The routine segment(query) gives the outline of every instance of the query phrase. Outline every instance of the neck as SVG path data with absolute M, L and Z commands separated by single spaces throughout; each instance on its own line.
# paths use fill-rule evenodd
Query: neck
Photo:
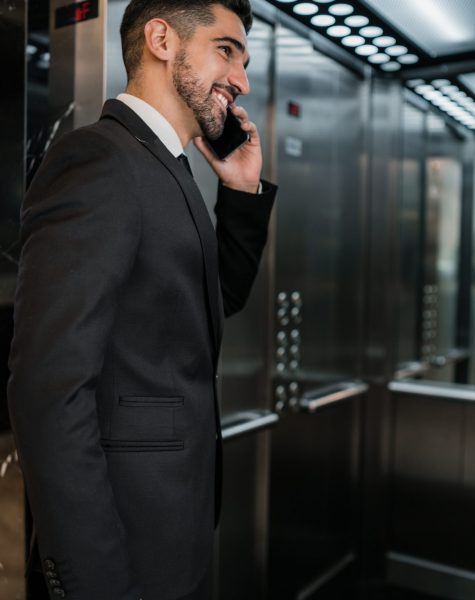
M 192 138 L 201 135 L 192 112 L 184 102 L 178 95 L 175 90 L 171 90 L 164 86 L 158 89 L 159 86 L 149 86 L 133 81 L 127 85 L 126 92 L 139 98 L 148 103 L 165 117 L 175 130 L 184 148 L 188 145 Z

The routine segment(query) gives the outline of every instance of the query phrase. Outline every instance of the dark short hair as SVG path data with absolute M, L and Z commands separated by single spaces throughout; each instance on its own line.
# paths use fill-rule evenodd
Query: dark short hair
M 132 0 L 126 8 L 120 30 L 123 58 L 129 82 L 134 77 L 141 63 L 144 44 L 144 26 L 150 19 L 161 18 L 167 21 L 177 32 L 181 39 L 185 41 L 191 38 L 197 26 L 209 26 L 213 24 L 215 19 L 211 9 L 214 5 L 220 5 L 233 12 L 240 18 L 247 34 L 251 28 L 253 18 L 249 0 Z

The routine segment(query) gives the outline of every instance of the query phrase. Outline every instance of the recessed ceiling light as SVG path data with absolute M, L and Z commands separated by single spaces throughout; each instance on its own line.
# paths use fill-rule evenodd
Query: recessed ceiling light
M 354 9 L 351 5 L 343 3 L 338 3 L 329 7 L 328 11 L 332 14 L 338 16 L 342 16 L 349 15 L 353 13 Z
M 409 80 L 406 82 L 409 87 L 413 88 L 419 85 L 421 85 L 425 83 L 425 81 L 426 80 L 418 78 L 420 79 L 415 79 Z
M 358 54 L 362 56 L 369 56 L 377 53 L 378 51 L 377 47 L 376 47 L 372 45 L 366 44 L 356 48 L 355 51 Z
M 400 56 L 407 53 L 408 49 L 404 46 L 400 45 L 396 45 L 389 47 L 386 49 L 386 53 L 390 56 L 394 57 L 396 56 Z
M 291 3 L 296 1 L 294 0 L 278 0 L 280 4 L 281 3 Z
M 369 23 L 369 19 L 367 17 L 360 15 L 353 15 L 348 17 L 344 20 L 345 24 L 351 27 L 361 27 L 365 26 Z
M 441 88 L 441 87 L 450 85 L 450 81 L 447 79 L 436 79 L 431 82 L 434 87 Z
M 373 42 L 376 46 L 386 48 L 395 44 L 396 42 L 395 38 L 390 36 L 381 36 L 374 39 Z
M 332 2 L 334 0 L 314 0 L 318 3 L 323 4 L 327 4 Z
M 361 45 L 365 43 L 365 39 L 363 37 L 355 35 L 349 35 L 351 36 L 344 37 L 341 41 L 342 44 L 349 47 L 356 47 Z
M 372 55 L 368 57 L 368 61 L 374 64 L 382 64 L 388 62 L 391 58 L 386 54 L 381 53 L 377 53 Z
M 370 38 L 376 37 L 382 35 L 383 31 L 380 27 L 370 26 L 366 26 L 368 27 L 363 27 L 359 32 L 362 36 Z
M 319 15 L 312 18 L 311 21 L 312 24 L 318 27 L 327 27 L 332 25 L 335 23 L 335 19 L 333 16 L 327 15 Z
M 397 59 L 400 63 L 405 65 L 418 63 L 419 59 L 415 54 L 406 54 L 402 56 L 401 56 Z
M 440 92 L 436 90 L 431 91 L 430 89 L 429 91 L 423 92 L 423 94 L 426 98 L 433 99 L 439 99 L 444 98 L 444 95 Z
M 346 36 L 351 33 L 351 29 L 349 27 L 336 25 L 327 29 L 327 34 L 332 37 L 342 37 Z
M 303 16 L 307 16 L 316 14 L 318 12 L 318 8 L 314 3 L 306 2 L 296 4 L 293 8 L 293 11 L 297 14 Z
M 430 91 L 434 91 L 434 87 L 428 84 L 423 84 L 421 85 L 416 86 L 415 91 L 420 94 Z
M 400 70 L 401 66 L 401 65 L 395 62 L 389 62 L 382 65 L 381 64 L 381 69 L 382 69 L 388 72 L 392 72 Z
M 443 86 L 441 89 L 441 91 L 447 94 L 451 93 L 452 92 L 458 92 L 459 90 L 459 88 L 457 86 L 453 85 L 449 85 L 447 86 Z

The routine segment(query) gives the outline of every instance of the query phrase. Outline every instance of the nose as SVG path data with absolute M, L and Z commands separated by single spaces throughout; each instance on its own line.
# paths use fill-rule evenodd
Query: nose
M 245 95 L 249 94 L 250 86 L 246 71 L 242 63 L 234 63 L 233 68 L 228 78 L 230 84 L 239 90 L 239 95 Z

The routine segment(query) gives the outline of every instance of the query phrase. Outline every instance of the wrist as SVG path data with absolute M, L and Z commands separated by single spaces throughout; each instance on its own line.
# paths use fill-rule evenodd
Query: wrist
M 231 182 L 221 181 L 222 185 L 228 188 L 236 191 L 248 193 L 253 194 L 257 194 L 261 188 L 261 181 L 259 180 L 256 182 Z

